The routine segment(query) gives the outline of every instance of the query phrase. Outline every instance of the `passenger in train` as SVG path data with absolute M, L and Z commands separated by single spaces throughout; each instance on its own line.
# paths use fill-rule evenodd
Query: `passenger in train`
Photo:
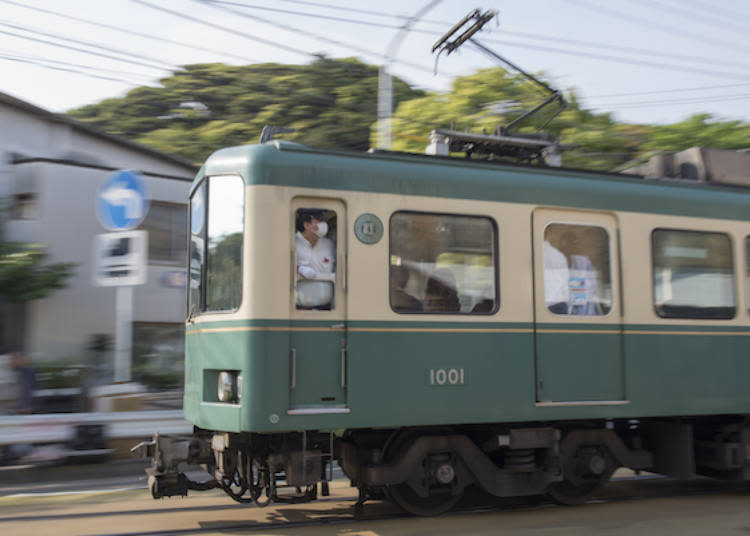
M 333 283 L 335 279 L 335 260 L 336 251 L 334 242 L 327 237 L 329 230 L 322 210 L 314 209 L 300 209 L 297 214 L 296 226 L 297 230 L 295 243 L 297 276 L 296 295 L 297 308 L 324 309 L 330 309 L 333 302 Z
M 435 271 L 427 281 L 425 301 L 425 310 L 431 312 L 456 312 L 460 311 L 460 304 L 456 289 L 455 277 L 450 270 L 443 268 Z
M 568 304 L 570 295 L 569 286 L 569 282 L 570 272 L 566 256 L 546 239 L 544 240 L 543 247 L 544 283 L 545 299 L 545 303 L 548 309 L 553 313 L 563 315 L 568 314 Z
M 406 266 L 400 265 L 391 265 L 390 276 L 390 282 L 391 288 L 390 295 L 391 305 L 395 312 L 423 312 L 423 307 L 422 302 L 410 294 L 405 290 L 410 276 L 409 270 Z
M 568 306 L 569 314 L 576 315 L 603 315 L 602 310 L 598 300 L 598 287 L 596 271 L 589 257 L 585 255 L 571 255 L 571 265 L 569 283 L 569 301 Z

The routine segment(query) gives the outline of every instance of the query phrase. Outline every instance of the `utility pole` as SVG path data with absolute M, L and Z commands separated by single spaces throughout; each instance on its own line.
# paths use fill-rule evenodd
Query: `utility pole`
M 393 99 L 392 77 L 390 73 L 390 65 L 395 58 L 399 46 L 410 30 L 412 26 L 428 12 L 443 0 L 432 0 L 422 8 L 413 16 L 407 19 L 390 42 L 386 50 L 384 62 L 379 71 L 378 86 L 378 132 L 377 147 L 381 149 L 390 149 L 391 143 L 391 122 Z

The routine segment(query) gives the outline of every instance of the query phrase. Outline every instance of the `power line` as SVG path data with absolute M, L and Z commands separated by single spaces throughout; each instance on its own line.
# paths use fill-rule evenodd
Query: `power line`
M 613 62 L 644 66 L 655 67 L 670 70 L 706 74 L 717 77 L 740 80 L 750 80 L 750 75 L 745 75 L 729 72 L 675 65 L 667 63 L 633 59 L 616 56 L 586 52 L 582 52 L 570 50 L 565 50 L 555 47 L 550 47 L 539 45 L 520 44 L 510 41 L 494 40 L 491 42 L 514 48 L 519 48 L 543 51 L 557 54 L 570 55 Z
M 703 14 L 699 15 L 685 10 L 672 5 L 667 5 L 657 0 L 629 0 L 632 2 L 636 2 L 647 7 L 653 7 L 673 15 L 701 24 L 721 29 L 723 31 L 729 30 L 740 34 L 745 38 L 748 33 L 748 28 L 738 27 L 732 22 L 718 20 L 711 16 Z
M 613 51 L 652 57 L 673 59 L 679 61 L 687 61 L 693 63 L 703 63 L 714 66 L 721 65 L 746 69 L 750 69 L 750 64 L 744 64 L 715 58 L 669 53 L 661 52 L 657 52 L 647 49 L 618 45 L 612 45 L 605 43 L 563 38 L 555 36 L 546 36 L 537 34 L 522 32 L 508 31 L 504 30 L 502 33 L 511 36 L 517 36 L 522 38 L 531 40 L 552 42 L 556 44 L 564 43 L 585 48 L 592 48 L 598 50 L 604 49 Z M 494 41 L 490 38 L 483 40 L 490 43 Z
M 734 79 L 746 80 L 749 76 L 710 69 L 702 69 L 698 67 L 682 66 L 661 62 L 656 62 L 595 53 L 589 53 L 557 47 L 552 48 L 539 45 L 527 44 L 487 38 L 483 42 L 495 44 L 542 51 L 619 63 L 654 67 L 677 71 L 697 73 Z M 253 4 L 241 3 L 224 0 L 206 0 L 215 3 L 233 5 L 248 8 L 278 12 L 300 16 L 371 26 L 372 22 L 343 17 L 339 17 L 299 11 L 281 10 Z M 746 69 L 750 66 L 727 61 L 683 55 L 671 55 L 660 54 L 682 61 L 701 62 L 713 65 L 722 64 Z M 585 46 L 595 48 L 608 48 L 616 50 L 619 48 L 598 43 L 552 38 L 516 33 L 518 35 L 533 39 L 566 42 L 579 46 Z M 618 47 L 626 52 L 657 56 L 661 56 L 649 50 L 626 47 Z M 414 28 L 412 32 L 435 36 L 440 36 L 439 32 Z M 375 24 L 376 26 L 397 29 L 401 26 L 389 24 Z M 286 0 L 318 6 L 323 6 L 316 2 L 304 2 L 304 0 Z M 348 9 L 341 7 L 328 6 L 337 9 Z
M 67 45 L 46 40 L 23 35 L 3 30 L 0 30 L 0 34 L 7 35 L 30 41 L 49 45 L 74 51 L 123 62 L 142 66 L 161 71 L 168 70 L 162 68 L 153 66 L 142 62 L 114 56 Z
M 221 51 L 162 37 L 152 35 L 91 20 L 73 16 L 47 9 L 27 5 L 11 0 L 0 0 L 1 2 L 19 7 L 24 8 L 83 23 L 98 27 L 104 28 L 160 42 L 168 43 L 195 50 L 217 54 L 236 59 L 250 63 L 257 63 L 258 60 L 248 58 L 223 51 Z
M 121 82 L 131 85 L 139 85 L 139 84 L 129 80 L 103 75 L 99 75 L 82 71 L 80 70 L 46 64 L 42 62 L 17 56 L 8 55 L 4 54 L 0 54 L 0 59 L 15 62 L 28 64 L 48 69 L 72 73 L 77 74 L 91 78 L 99 79 L 108 81 Z
M 234 2 L 215 0 L 194 0 L 201 3 L 210 5 L 215 8 L 263 23 L 272 25 L 278 28 L 318 40 L 351 49 L 366 55 L 375 56 L 382 59 L 386 59 L 386 54 L 376 52 L 351 44 L 326 37 L 285 24 L 280 23 L 230 8 L 224 6 L 231 5 L 245 7 L 251 7 Z M 401 60 L 394 60 L 394 62 L 425 72 L 432 74 L 432 69 L 413 63 Z
M 714 89 L 721 89 L 738 87 L 742 87 L 750 85 L 750 81 L 749 83 L 730 84 L 706 86 L 687 88 L 680 88 L 664 90 L 658 90 L 639 92 L 632 92 L 615 94 L 611 94 L 588 96 L 585 98 L 607 98 L 628 97 L 632 96 L 657 94 L 698 91 Z
M 111 69 L 99 66 L 95 66 L 84 64 L 68 62 L 40 56 L 27 55 L 20 55 L 13 51 L 4 50 L 0 50 L 0 54 L 4 54 L 6 57 L 10 56 L 16 58 L 48 64 L 49 63 L 67 66 L 97 72 L 119 75 L 132 76 L 137 78 L 141 78 L 145 80 L 151 81 L 151 77 L 142 73 L 133 72 Z
M 563 38 L 556 36 L 544 35 L 525 32 L 518 32 L 503 30 L 503 34 L 539 41 L 545 41 L 558 43 L 565 43 L 587 48 L 593 48 L 598 50 L 607 49 L 617 52 L 623 52 L 641 55 L 674 59 L 681 61 L 698 62 L 714 65 L 722 65 L 745 68 L 750 68 L 750 64 L 743 64 L 714 58 L 659 52 L 643 48 L 613 45 L 605 43 Z M 348 11 L 375 16 L 404 19 L 409 18 L 406 16 L 391 14 L 385 14 L 370 10 L 355 9 L 347 7 L 303 0 L 282 0 L 286 2 L 343 11 Z M 240 4 L 249 7 L 278 11 L 282 11 L 286 13 L 310 17 L 333 19 L 343 22 L 371 25 L 371 22 L 340 17 L 331 17 L 324 15 L 297 11 L 281 10 L 254 5 Z M 428 23 L 434 25 L 439 25 L 445 28 L 452 26 L 452 22 L 422 19 L 418 24 Z M 415 28 L 413 32 L 434 36 L 443 35 L 438 32 Z M 383 24 L 382 27 L 397 29 L 398 25 Z M 485 37 L 483 41 L 491 44 L 494 39 Z
M 642 27 L 650 27 L 669 34 L 678 36 L 683 39 L 687 37 L 692 39 L 696 36 L 692 36 L 671 26 L 655 23 L 648 19 L 631 15 L 629 13 L 609 8 L 601 4 L 592 5 L 588 0 L 567 0 L 569 3 L 608 15 L 619 20 L 627 20 L 637 24 Z M 713 38 L 704 34 L 700 36 L 701 43 L 709 43 L 717 46 L 731 49 L 735 52 L 738 48 L 735 43 Z M 750 49 L 743 47 L 746 51 Z
M 691 104 L 698 104 L 720 102 L 726 102 L 750 99 L 750 93 L 705 97 L 693 97 L 685 99 L 675 99 L 651 101 L 637 101 L 613 104 L 607 105 L 619 108 L 626 108 L 652 106 L 660 105 Z
M 214 29 L 221 30 L 246 39 L 262 43 L 272 47 L 281 49 L 295 54 L 316 57 L 314 53 L 289 46 L 243 32 L 221 25 L 215 23 L 211 23 L 189 15 L 184 13 L 153 4 L 144 0 L 131 0 L 132 2 L 188 20 L 201 25 L 210 27 Z
M 0 22 L 0 26 L 3 26 L 33 34 L 56 39 L 60 41 L 69 42 L 85 46 L 128 57 L 135 58 L 149 62 L 151 63 L 142 65 L 161 70 L 173 68 L 172 66 L 159 60 L 138 54 L 93 43 L 50 33 L 35 29 L 29 28 L 6 22 Z M 162 63 L 158 66 L 156 63 Z
M 750 14 L 727 10 L 725 4 L 721 4 L 721 10 L 717 10 L 717 4 L 707 4 L 699 0 L 691 0 L 690 4 L 696 8 L 731 20 L 743 20 L 750 21 Z

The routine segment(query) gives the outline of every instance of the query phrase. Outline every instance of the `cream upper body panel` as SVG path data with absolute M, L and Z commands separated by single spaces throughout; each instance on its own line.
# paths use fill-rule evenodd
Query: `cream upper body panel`
M 347 219 L 338 223 L 346 227 L 345 242 L 339 250 L 346 258 L 337 260 L 345 278 L 346 316 L 351 321 L 451 322 L 456 323 L 497 322 L 534 323 L 534 257 L 532 219 L 539 207 L 529 204 L 483 201 L 265 185 L 245 186 L 244 290 L 240 308 L 235 312 L 198 315 L 193 322 L 249 319 L 285 320 L 290 318 L 289 297 L 294 285 L 294 240 L 295 232 L 292 204 L 298 198 L 333 200 L 344 204 Z M 653 324 L 683 326 L 712 324 L 750 327 L 745 239 L 750 235 L 750 222 L 627 212 L 601 212 L 550 207 L 552 211 L 576 214 L 581 223 L 597 224 L 597 214 L 609 214 L 616 222 L 616 238 L 611 256 L 618 289 L 614 298 L 615 315 L 583 317 L 574 321 L 596 323 Z M 494 314 L 398 314 L 391 309 L 389 301 L 389 225 L 392 214 L 398 211 L 454 214 L 490 217 L 496 224 L 497 240 L 499 307 Z M 654 310 L 651 233 L 657 228 L 723 232 L 730 236 L 733 254 L 736 316 L 729 320 L 677 319 L 659 317 Z M 374 214 L 383 222 L 383 237 L 376 244 L 364 244 L 355 237 L 352 226 L 358 216 L 367 213 Z M 545 318 L 536 321 L 554 321 L 555 317 Z M 304 318 L 315 319 L 314 311 Z

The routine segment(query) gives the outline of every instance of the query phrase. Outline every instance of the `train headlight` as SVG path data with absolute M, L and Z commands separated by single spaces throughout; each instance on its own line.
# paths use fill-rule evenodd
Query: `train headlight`
M 219 401 L 224 402 L 237 402 L 237 397 L 238 386 L 237 377 L 237 373 L 235 372 L 221 371 L 218 377 L 218 390 L 217 392 Z

